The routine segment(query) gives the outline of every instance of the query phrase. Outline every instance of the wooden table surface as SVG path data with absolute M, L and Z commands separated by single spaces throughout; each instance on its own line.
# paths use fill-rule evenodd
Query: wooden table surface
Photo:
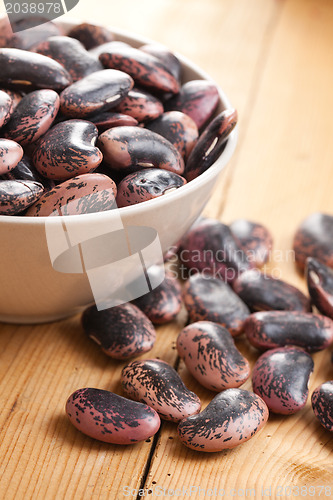
M 149 0 L 99 0 L 94 4 L 87 0 L 81 0 L 71 16 L 116 26 L 152 38 L 182 53 L 207 71 L 225 91 L 239 113 L 239 143 L 226 177 L 217 187 L 204 213 L 228 223 L 241 216 L 264 223 L 272 230 L 275 243 L 273 260 L 267 268 L 305 291 L 305 283 L 295 270 L 291 248 L 294 231 L 303 218 L 315 211 L 333 212 L 333 117 L 333 2 L 329 0 Z M 69 423 L 64 412 L 65 399 L 77 388 L 88 386 L 102 388 L 121 393 L 119 378 L 123 363 L 110 360 L 82 334 L 78 316 L 65 321 L 35 326 L 0 325 L 0 432 L 0 498 L 11 499 L 91 499 L 140 498 L 140 493 L 149 498 L 162 497 L 221 498 L 224 489 L 224 498 L 260 497 L 285 498 L 303 497 L 324 498 L 333 495 L 332 434 L 324 430 L 314 418 L 309 401 L 303 411 L 288 417 L 271 416 L 266 427 L 254 438 L 236 449 L 213 454 L 197 453 L 186 448 L 177 440 L 176 425 L 163 423 L 160 433 L 154 439 L 128 447 L 103 444 L 84 436 Z M 159 328 L 156 347 L 144 357 L 158 357 L 176 365 L 175 338 L 187 319 L 183 312 L 177 321 Z M 330 362 L 331 351 L 314 354 L 315 370 L 310 383 L 310 392 L 322 382 L 333 378 L 333 368 Z M 215 395 L 199 387 L 180 362 L 179 371 L 189 388 L 197 393 L 205 406 Z M 241 339 L 236 343 L 252 362 L 256 359 L 256 352 Z M 248 381 L 243 388 L 251 389 Z

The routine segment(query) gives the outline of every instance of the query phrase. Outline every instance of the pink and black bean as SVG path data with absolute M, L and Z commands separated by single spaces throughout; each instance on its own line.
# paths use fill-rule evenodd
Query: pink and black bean
M 82 325 L 86 335 L 96 342 L 101 348 L 104 353 L 113 358 L 118 359 L 126 359 L 151 350 L 156 340 L 156 333 L 153 325 L 140 309 L 132 304 L 128 303 L 100 311 L 94 306 L 89 308 L 83 313 L 82 320 Z
M 252 311 L 271 310 L 299 311 L 310 312 L 311 308 L 310 300 L 299 290 L 295 287 L 281 280 L 265 274 L 261 273 L 257 270 L 249 270 L 238 277 L 232 284 L 234 290 Z
M 148 359 L 140 361 L 134 361 L 125 366 L 122 371 L 121 379 L 123 389 L 126 395 L 135 400 L 148 405 L 158 412 L 161 418 L 168 421 L 177 422 L 191 415 L 197 414 L 201 408 L 201 403 L 197 395 L 190 391 L 184 384 L 176 370 L 170 365 L 164 361 L 157 359 Z
M 78 40 L 84 45 L 87 50 L 89 50 L 97 46 L 110 42 L 112 42 L 115 38 L 114 34 L 108 29 L 102 26 L 92 24 L 88 23 L 82 23 L 76 26 L 74 26 L 67 35 Z
M 19 49 L 11 48 L 2 48 L 0 51 L 0 65 L 1 69 L 0 78 L 0 84 L 15 89 L 33 90 L 36 89 L 52 89 L 58 91 L 63 89 L 69 85 L 72 81 L 71 77 L 64 67 L 57 62 L 46 56 L 39 54 Z
M 311 401 L 313 410 L 315 415 L 318 419 L 323 427 L 329 431 L 333 432 L 333 380 L 324 383 L 317 387 L 312 394 Z
M 275 413 L 289 415 L 301 410 L 305 406 L 308 396 L 308 381 L 314 367 L 314 363 L 310 355 L 300 348 L 288 346 L 270 350 L 260 356 L 253 367 L 252 377 L 253 391 L 264 400 L 270 410 Z
M 185 327 L 180 333 L 177 339 L 177 349 L 180 356 L 184 361 L 189 371 L 199 383 L 210 390 L 218 392 L 230 388 L 238 387 L 244 383 L 250 375 L 250 367 L 248 362 L 237 348 L 229 332 L 223 327 L 215 323 L 207 321 L 199 321 Z
M 183 444 L 188 447 L 194 450 L 206 452 L 216 452 L 233 448 L 249 440 L 266 424 L 269 414 L 268 409 L 264 401 L 255 394 L 245 390 L 239 389 L 229 389 L 216 396 L 202 412 L 197 415 L 191 416 L 181 421 L 178 427 L 178 434 Z
M 154 435 L 158 430 L 160 426 L 160 419 L 157 413 L 153 409 L 146 405 L 132 401 L 108 391 L 94 388 L 84 388 L 76 391 L 68 398 L 66 405 L 66 412 L 69 419 L 74 426 L 80 431 L 86 435 L 107 443 L 126 445 L 142 441 Z
M 95 170 L 101 162 L 103 158 L 101 151 L 95 145 L 98 135 L 98 131 L 96 126 L 90 122 L 82 120 L 76 120 L 72 119 L 59 123 L 50 129 L 41 139 L 38 143 L 33 156 L 33 163 L 40 174 L 50 179 L 63 181 L 79 175 L 89 173 Z
M 202 321 L 212 321 L 219 324 L 228 329 L 232 336 L 239 335 L 243 330 L 244 323 L 250 314 L 249 310 L 245 303 L 236 295 L 230 286 L 219 279 L 209 275 L 197 273 L 189 278 L 186 282 L 183 289 L 183 295 L 184 303 L 189 315 L 189 322 Z
M 165 170 L 153 168 L 148 168 L 133 173 L 126 176 L 118 185 L 117 204 L 119 208 L 140 203 L 146 201 L 162 196 L 177 189 L 186 184 L 186 180 L 176 173 Z
M 273 245 L 273 240 L 272 236 L 267 228 L 261 224 L 243 219 L 238 219 L 230 224 L 230 228 L 234 236 L 238 241 L 246 253 L 249 260 L 257 267 L 261 267 L 268 261 Z
M 16 141 L 23 146 L 36 142 L 41 136 L 45 134 L 52 125 L 58 112 L 60 103 L 58 94 L 54 90 L 44 89 L 42 90 L 37 90 L 26 95 L 22 99 L 15 109 L 3 132 L 5 137 Z
M 178 253 L 181 263 L 187 268 L 194 272 L 203 272 L 228 282 L 231 282 L 240 274 L 251 268 L 251 264 L 247 259 L 246 255 L 233 236 L 228 226 L 215 219 L 202 218 L 195 223 L 181 241 Z
M 145 122 L 156 119 L 158 117 L 162 114 L 164 110 L 162 102 L 158 98 L 143 90 L 136 88 L 132 88 L 116 107 L 116 111 L 130 116 L 134 118 L 139 122 Z
M 333 343 L 333 321 L 329 318 L 321 315 L 302 312 L 300 311 L 265 311 L 252 314 L 246 321 L 244 327 L 246 335 L 249 341 L 253 346 L 263 350 L 275 348 L 280 346 L 293 345 L 301 347 L 312 353 L 324 349 Z
M 176 277 L 175 278 L 171 272 L 166 271 L 164 280 L 160 285 L 148 293 L 134 300 L 133 303 L 155 324 L 164 324 L 174 320 L 180 311 L 182 302 L 181 297 L 181 289 L 180 284 Z M 162 272 L 164 273 L 164 269 L 157 265 L 155 266 L 151 266 L 148 270 L 149 279 L 158 279 Z
M 20 180 L 0 180 L 0 215 L 18 215 L 39 199 L 44 190 L 42 184 L 27 180 L 24 181 Z
M 8 93 L 1 90 L 0 91 L 0 128 L 4 126 L 9 120 L 13 112 L 14 108 L 13 100 L 12 99 Z

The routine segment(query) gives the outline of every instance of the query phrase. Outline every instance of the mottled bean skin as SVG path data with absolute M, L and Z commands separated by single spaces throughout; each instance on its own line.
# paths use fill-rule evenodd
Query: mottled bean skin
M 72 37 L 80 41 L 85 47 L 88 50 L 105 43 L 112 42 L 115 38 L 113 34 L 105 27 L 88 23 L 82 23 L 76 26 L 75 26 L 69 31 L 68 36 Z
M 4 126 L 9 120 L 12 114 L 14 108 L 13 101 L 9 95 L 5 92 L 1 90 L 0 91 L 0 128 Z
M 178 93 L 179 87 L 179 83 L 165 65 L 159 59 L 152 55 L 132 47 L 118 44 L 114 45 L 110 44 L 108 50 L 100 55 L 100 60 L 106 68 L 117 69 L 125 72 L 131 76 L 138 85 L 150 89 L 154 89 L 166 92 Z
M 116 359 L 126 359 L 151 350 L 156 340 L 156 332 L 150 320 L 143 314 L 141 310 L 132 304 L 128 303 L 100 311 L 94 306 L 90 307 L 83 313 L 82 320 L 82 325 L 85 333 L 101 347 L 102 351 L 109 356 Z
M 246 321 L 244 327 L 246 335 L 249 341 L 253 346 L 263 350 L 292 345 L 299 346 L 310 352 L 318 351 L 327 348 L 333 341 L 333 321 L 324 316 L 297 311 L 266 311 L 252 314 Z
M 171 111 L 162 114 L 160 117 L 146 124 L 146 128 L 161 135 L 171 142 L 179 152 L 185 160 L 187 159 L 192 150 L 195 145 L 199 135 L 197 127 L 194 121 L 187 115 L 178 111 Z
M 26 214 L 28 216 L 49 216 L 76 215 L 99 212 L 109 210 L 115 208 L 115 204 L 116 186 L 112 179 L 104 175 L 94 173 L 81 175 L 68 180 L 56 186 L 41 196 L 36 203 L 30 207 Z
M 261 224 L 243 219 L 237 219 L 229 226 L 234 236 L 239 242 L 241 246 L 244 250 L 247 256 L 249 261 L 253 262 L 256 267 L 262 267 L 268 260 L 273 247 L 273 239 L 268 229 Z
M 219 101 L 218 89 L 214 83 L 203 80 L 193 80 L 184 84 L 177 95 L 166 101 L 165 106 L 166 111 L 180 111 L 190 116 L 196 124 L 199 130 L 211 119 Z
M 58 180 L 66 180 L 75 176 L 91 172 L 95 170 L 101 162 L 103 158 L 101 151 L 94 145 L 98 136 L 98 131 L 96 126 L 88 121 L 80 120 L 67 120 L 56 125 L 50 129 L 38 143 L 33 156 L 33 162 L 38 172 L 49 179 Z
M 0 215 L 15 215 L 19 214 L 39 199 L 44 190 L 42 184 L 26 180 L 25 181 L 17 180 L 0 180 Z
M 308 395 L 308 381 L 314 366 L 312 358 L 303 350 L 297 347 L 286 346 L 270 350 L 260 356 L 254 366 L 252 374 L 253 391 L 261 397 L 265 402 L 270 410 L 275 413 L 288 415 L 295 413 L 300 410 L 305 406 Z
M 161 60 L 173 75 L 178 82 L 181 83 L 181 75 L 182 71 L 181 64 L 178 58 L 171 52 L 170 52 L 168 48 L 161 44 L 155 43 L 147 44 L 140 47 L 140 51 L 141 50 L 152 55 Z
M 11 20 L 11 26 L 7 17 L 0 20 L 0 47 L 5 47 L 22 49 L 27 51 L 32 49 L 35 45 L 52 36 L 60 35 L 62 34 L 62 30 L 59 25 L 52 22 L 45 23 L 43 17 L 40 21 L 44 24 L 37 25 L 36 18 L 38 19 L 38 16 L 33 16 L 29 15 L 17 20 Z
M 133 399 L 142 403 L 146 403 L 157 411 L 162 419 L 174 422 L 178 422 L 184 418 L 199 412 L 201 408 L 201 403 L 197 395 L 187 389 L 176 370 L 170 365 L 164 361 L 156 359 L 147 360 L 134 361 L 125 366 L 122 371 L 121 380 L 123 389 L 126 395 Z
M 304 271 L 306 261 L 307 257 L 313 257 L 328 266 L 333 268 L 333 216 L 321 213 L 313 213 L 304 220 L 296 232 L 294 239 L 293 247 L 295 254 L 296 264 L 301 271 Z
M 155 324 L 165 324 L 175 319 L 181 308 L 181 288 L 177 278 L 175 278 L 171 272 L 165 271 L 165 278 L 161 284 L 150 292 L 134 300 L 133 303 L 142 310 L 145 315 Z M 153 266 L 148 269 L 148 275 L 149 279 L 158 277 L 164 270 L 159 266 Z
M 305 273 L 309 292 L 312 302 L 321 313 L 333 319 L 333 270 L 324 264 L 313 258 L 308 258 L 306 264 L 306 271 Z
M 244 383 L 248 378 L 250 374 L 250 367 L 248 362 L 238 350 L 229 331 L 220 325 L 209 321 L 198 321 L 187 326 L 180 333 L 177 339 L 177 349 L 180 356 L 184 361 L 189 371 L 198 382 L 209 390 L 219 392 L 226 389 L 238 387 Z
M 128 93 L 121 101 L 117 106 L 116 109 L 118 112 L 126 114 L 133 117 L 139 122 L 146 122 L 150 120 L 153 120 L 158 117 L 162 114 L 164 110 L 162 102 L 157 98 L 151 94 L 138 88 L 134 88 L 128 92 Z
M 208 169 L 219 158 L 225 147 L 227 139 L 237 123 L 237 111 L 232 109 L 223 111 L 211 121 L 199 138 L 196 144 L 192 150 L 185 167 L 185 177 L 188 182 L 196 178 Z
M 333 432 L 333 380 L 331 380 L 322 384 L 314 390 L 311 400 L 313 410 L 315 415 L 318 419 L 323 427 L 329 431 Z
M 239 274 L 251 268 L 251 263 L 248 262 L 245 254 L 234 238 L 228 226 L 215 219 L 203 219 L 197 221 L 181 241 L 178 255 L 181 262 L 184 266 L 192 271 L 206 273 L 228 282 L 232 282 Z
M 172 144 L 161 136 L 149 130 L 137 127 L 128 127 L 116 127 L 109 130 L 100 135 L 98 143 L 106 161 L 112 168 L 125 170 L 129 173 L 144 168 L 149 168 L 153 167 L 163 169 L 181 175 L 184 171 L 184 162 L 179 153 Z
M 183 295 L 184 303 L 189 315 L 189 322 L 192 323 L 198 321 L 211 321 L 219 324 L 226 328 L 230 332 L 232 336 L 236 336 L 242 333 L 245 320 L 249 317 L 250 311 L 243 301 L 235 294 L 230 286 L 219 279 L 212 276 L 197 273 L 187 280 L 183 289 Z
M 76 39 L 65 36 L 53 36 L 34 47 L 34 51 L 49 57 L 61 64 L 68 72 L 72 76 L 73 83 L 90 74 L 103 69 L 103 67 L 99 60 L 87 51 L 83 45 Z
M 11 171 L 11 170 L 15 168 L 23 156 L 23 150 L 21 146 L 14 141 L 0 138 L 0 175 L 4 175 Z
M 60 95 L 60 102 L 61 112 L 67 116 L 77 118 L 86 118 L 93 114 L 99 113 L 113 108 L 117 105 L 133 86 L 134 82 L 130 76 L 121 71 L 113 70 L 101 70 L 85 77 L 66 88 Z
M 32 92 L 23 97 L 15 109 L 4 131 L 5 137 L 16 141 L 23 146 L 25 146 L 37 141 L 40 137 L 46 133 L 51 126 L 58 112 L 60 103 L 58 94 L 52 90 L 45 89 Z
M 0 76 L 0 84 L 16 89 L 25 89 L 30 90 L 34 88 L 43 88 L 57 90 L 62 90 L 70 84 L 72 80 L 67 71 L 57 62 L 43 55 L 18 49 L 10 48 L 4 48 L 0 50 L 0 65 L 1 69 Z
M 290 311 L 298 311 L 311 312 L 311 307 L 310 300 L 299 290 L 295 287 L 283 281 L 261 273 L 257 270 L 250 270 L 239 276 L 233 283 L 233 289 L 248 306 L 253 311 L 281 310 Z
M 75 391 L 68 399 L 66 405 L 66 412 L 69 419 L 74 426 L 86 435 L 104 442 L 123 445 L 130 444 L 145 440 L 155 434 L 158 430 L 160 426 L 160 419 L 157 413 L 153 409 L 146 405 L 132 401 L 108 391 L 92 388 L 85 388 Z
M 104 132 L 106 130 L 114 127 L 123 126 L 134 126 L 138 125 L 138 121 L 134 118 L 128 115 L 110 111 L 106 111 L 104 112 L 98 113 L 89 118 L 89 120 L 96 125 L 100 133 Z
M 194 450 L 206 452 L 216 452 L 236 447 L 236 446 L 249 440 L 266 424 L 269 413 L 266 405 L 262 399 L 253 393 L 240 389 L 229 389 L 216 396 L 202 412 L 181 421 L 178 427 L 178 432 L 180 439 L 184 445 Z
M 184 178 L 172 172 L 166 170 L 152 169 L 145 169 L 128 175 L 118 184 L 117 202 L 118 208 L 140 203 L 152 199 L 162 196 L 186 184 L 186 182 Z

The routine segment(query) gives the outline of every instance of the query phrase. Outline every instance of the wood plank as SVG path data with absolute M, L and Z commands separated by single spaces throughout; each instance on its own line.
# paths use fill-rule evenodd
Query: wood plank
M 281 270 L 281 277 L 306 289 L 304 281 L 297 273 L 289 253 L 294 232 L 301 219 L 311 212 L 318 210 L 333 212 L 331 163 L 328 159 L 330 150 L 332 95 L 329 85 L 332 80 L 332 58 L 333 36 L 332 26 L 333 4 L 326 2 L 289 0 L 281 4 L 282 14 L 262 61 L 261 71 L 247 118 L 247 125 L 233 164 L 233 172 L 225 203 L 220 214 L 223 221 L 229 222 L 239 217 L 245 217 L 262 222 L 272 229 L 276 244 L 275 260 L 266 268 L 270 271 Z M 238 490 L 238 496 L 252 495 L 262 496 L 262 488 L 275 497 L 288 498 L 287 486 L 302 487 L 332 485 L 333 472 L 332 461 L 333 438 L 314 418 L 309 400 L 304 411 L 289 417 L 271 416 L 268 424 L 257 437 L 236 449 L 210 455 L 179 448 L 175 429 L 169 426 L 170 437 L 163 434 L 158 444 L 146 487 L 153 488 L 156 484 L 172 489 L 181 485 L 208 488 L 223 488 L 231 495 L 232 489 Z M 322 382 L 332 378 L 329 351 L 314 354 L 315 370 L 310 382 L 310 392 Z M 181 363 L 180 372 L 186 384 L 200 396 L 205 406 L 214 395 L 200 389 Z M 257 354 L 240 339 L 237 343 L 251 362 L 255 361 Z M 251 389 L 250 381 L 242 387 Z M 281 252 L 283 260 L 279 262 Z

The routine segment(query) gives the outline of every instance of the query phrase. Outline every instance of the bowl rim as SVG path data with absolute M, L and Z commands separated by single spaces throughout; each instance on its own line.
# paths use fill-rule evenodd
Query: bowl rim
M 68 215 L 64 216 L 67 222 L 88 223 L 98 217 L 100 220 L 112 218 L 112 213 L 116 214 L 120 211 L 118 217 L 122 215 L 127 216 L 137 215 L 148 210 L 163 206 L 170 203 L 174 200 L 198 188 L 200 184 L 207 183 L 222 172 L 230 160 L 233 154 L 237 144 L 238 134 L 238 124 L 229 136 L 225 148 L 219 157 L 207 170 L 191 181 L 174 191 L 162 196 L 133 205 L 109 210 L 101 212 L 96 212 L 85 214 Z M 199 79 L 210 81 L 217 87 L 220 100 L 222 105 L 222 109 L 233 107 L 225 93 L 220 87 L 207 73 L 194 63 L 177 51 L 173 51 L 183 66 L 185 66 L 193 72 L 197 73 Z M 56 224 L 59 218 L 47 216 L 35 217 L 4 215 L 0 215 L 0 224 L 23 224 L 44 225 L 47 219 L 48 224 Z M 111 26 L 106 27 L 118 37 L 127 39 L 138 46 L 150 43 L 160 43 L 146 37 L 121 29 Z M 72 19 L 57 21 L 60 26 L 68 30 L 72 27 L 85 21 L 70 18 Z

